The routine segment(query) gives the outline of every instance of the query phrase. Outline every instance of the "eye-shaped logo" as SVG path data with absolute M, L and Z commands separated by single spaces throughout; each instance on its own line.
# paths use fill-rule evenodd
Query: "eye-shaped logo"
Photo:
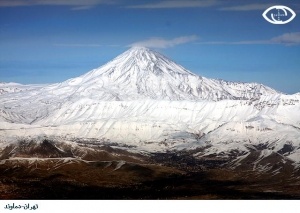
M 277 6 L 273 6 L 264 11 L 263 16 L 267 21 L 273 24 L 286 24 L 290 22 L 296 17 L 296 13 L 290 8 L 286 6 L 280 5 L 275 5 Z M 271 10 L 271 14 L 269 16 L 268 14 Z M 289 10 L 289 14 L 288 12 Z

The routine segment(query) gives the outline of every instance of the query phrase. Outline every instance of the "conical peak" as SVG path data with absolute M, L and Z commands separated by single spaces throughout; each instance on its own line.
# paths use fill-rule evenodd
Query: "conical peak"
M 153 54 L 155 55 L 160 54 L 156 52 L 145 47 L 141 46 L 133 46 L 135 47 L 131 47 L 128 51 L 124 52 L 130 54 L 134 56 L 135 55 L 140 55 L 151 54 L 149 55 Z
M 116 70 L 120 70 L 124 72 L 127 70 L 138 70 L 144 72 L 155 73 L 155 75 L 164 73 L 168 75 L 182 74 L 195 75 L 161 54 L 148 48 L 139 46 L 135 46 L 126 51 L 122 54 L 117 57 L 112 61 L 105 66 L 110 67 L 112 66 L 119 69 Z
M 115 58 L 116 59 L 121 61 L 124 62 L 128 60 L 132 61 L 133 60 L 139 62 L 139 61 L 143 61 L 144 63 L 149 62 L 154 62 L 162 60 L 165 61 L 170 61 L 167 58 L 159 53 L 149 49 L 145 47 L 137 46 L 135 46 L 126 51 L 122 54 Z
M 134 46 L 132 47 L 128 50 L 137 51 L 149 51 L 151 50 L 143 46 Z
M 146 79 L 151 79 L 155 82 L 159 82 L 163 79 L 163 81 L 181 81 L 183 74 L 187 79 L 187 76 L 193 76 L 199 79 L 199 77 L 174 62 L 163 55 L 155 51 L 153 51 L 145 47 L 132 47 L 104 65 L 85 74 L 79 78 L 78 82 L 82 83 L 87 82 L 98 84 L 98 82 L 111 82 L 114 84 L 126 84 L 137 85 L 141 82 L 147 81 Z
M 244 99 L 256 97 L 256 94 L 267 94 L 273 92 L 268 88 L 265 89 L 254 85 L 238 83 L 233 84 L 211 79 L 203 78 L 191 72 L 159 53 L 144 47 L 133 47 L 106 64 L 83 75 L 77 78 L 66 81 L 66 84 L 71 86 L 80 85 L 80 88 L 83 93 L 95 93 L 92 91 L 100 91 L 99 95 L 103 96 L 107 100 L 128 100 L 141 98 L 145 98 L 173 100 L 194 100 L 207 99 L 211 100 L 230 99 Z

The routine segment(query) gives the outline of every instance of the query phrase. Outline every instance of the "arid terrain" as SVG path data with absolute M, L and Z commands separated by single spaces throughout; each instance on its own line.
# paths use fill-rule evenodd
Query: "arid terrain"
M 257 162 L 255 151 L 245 159 L 241 166 L 237 166 L 232 161 L 212 156 L 198 158 L 192 156 L 202 150 L 174 153 L 136 154 L 107 146 L 78 146 L 70 150 L 70 146 L 59 147 L 54 142 L 46 140 L 37 145 L 33 142 L 20 142 L 17 146 L 8 148 L 2 151 L 0 166 L 0 199 L 7 199 L 300 199 L 299 185 L 300 187 L 299 170 L 295 170 L 287 161 L 283 164 L 277 163 L 279 157 L 275 155 L 266 162 Z M 265 171 L 253 170 L 253 166 L 261 167 L 265 164 L 269 164 L 273 160 L 274 165 L 271 170 Z M 14 157 L 10 157 L 9 153 L 14 153 Z

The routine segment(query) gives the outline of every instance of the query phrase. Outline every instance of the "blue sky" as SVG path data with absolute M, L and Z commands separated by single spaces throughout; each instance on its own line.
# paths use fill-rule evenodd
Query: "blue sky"
M 300 92 L 300 4 L 293 0 L 268 1 L 264 0 L 164 0 L 151 1 L 117 0 L 110 1 L 104 0 L 0 0 L 0 82 L 17 82 L 26 84 L 35 83 L 54 83 L 78 76 L 104 64 L 129 48 L 133 45 L 143 45 L 162 53 L 191 71 L 205 77 L 225 79 L 231 81 L 254 82 L 262 83 L 285 93 L 293 93 Z M 284 25 L 274 25 L 268 22 L 262 17 L 262 13 L 271 6 L 281 4 L 287 6 L 294 10 L 297 15 L 293 21 Z

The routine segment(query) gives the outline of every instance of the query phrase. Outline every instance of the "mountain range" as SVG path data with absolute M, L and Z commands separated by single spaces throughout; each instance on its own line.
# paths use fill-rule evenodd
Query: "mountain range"
M 247 165 L 251 169 L 263 172 L 277 172 L 288 164 L 293 168 L 292 174 L 299 172 L 300 164 L 300 93 L 290 95 L 282 93 L 264 85 L 256 83 L 229 82 L 224 80 L 210 79 L 195 74 L 172 61 L 159 53 L 143 47 L 133 47 L 106 64 L 83 75 L 60 83 L 45 85 L 24 85 L 13 83 L 0 83 L 0 143 L 1 159 L 5 160 L 24 157 L 36 152 L 36 144 L 26 153 L 20 147 L 19 142 L 23 140 L 28 141 L 33 141 L 41 145 L 46 140 L 56 141 L 50 150 L 56 149 L 55 156 L 65 156 L 75 158 L 82 158 L 82 154 L 67 155 L 58 153 L 69 153 L 70 146 L 79 149 L 84 149 L 86 153 L 93 152 L 79 146 L 83 144 L 90 147 L 104 145 L 130 153 L 144 156 L 161 153 L 178 153 L 187 152 L 196 159 L 211 158 L 225 160 L 232 169 Z M 273 162 L 275 156 L 277 162 L 287 162 L 275 168 Z M 251 163 L 245 163 L 252 159 Z

